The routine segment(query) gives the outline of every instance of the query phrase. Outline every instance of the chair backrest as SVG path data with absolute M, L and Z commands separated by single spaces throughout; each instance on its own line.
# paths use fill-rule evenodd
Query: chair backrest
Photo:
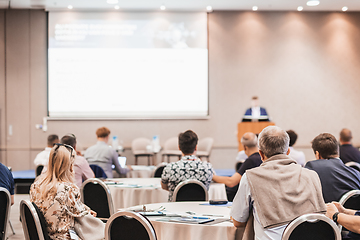
M 343 195 L 339 201 L 339 203 L 345 207 L 346 208 L 357 210 L 360 210 L 360 190 L 352 190 Z
M 282 236 L 282 240 L 305 240 L 303 239 L 310 240 L 341 240 L 341 234 L 339 229 L 335 223 L 323 214 L 305 214 L 295 219 L 291 222 L 288 225 L 285 229 Z
M 47 231 L 45 218 L 44 217 L 40 211 L 36 206 L 36 205 L 27 200 L 22 200 L 20 203 L 20 214 L 22 221 L 22 225 L 25 237 L 26 240 L 50 240 L 50 238 Z
M 99 179 L 95 178 L 90 178 L 83 182 L 81 189 L 81 196 L 82 202 L 96 212 L 98 218 L 109 218 L 114 212 L 112 199 L 110 190 L 104 182 Z
M 131 240 L 135 239 L 144 240 L 155 240 L 157 239 L 155 231 L 150 221 L 146 217 L 141 215 L 138 213 L 125 211 L 121 211 L 116 213 L 112 215 L 106 224 L 105 229 L 105 240 Z
M 11 198 L 10 194 L 8 190 L 2 187 L 0 187 L 0 240 L 5 240 L 6 238 L 6 229 L 10 214 Z
M 178 137 L 173 137 L 167 140 L 166 141 L 164 144 L 164 149 L 163 149 L 164 151 L 169 150 L 179 150 L 178 141 Z
M 210 137 L 206 137 L 208 138 L 200 139 L 197 147 L 198 152 L 199 151 L 204 151 L 208 153 L 210 156 L 210 152 L 211 152 L 214 140 L 214 139 Z
M 137 154 L 137 151 L 146 152 L 147 150 L 147 146 L 150 145 L 151 145 L 151 140 L 150 140 L 146 138 L 137 138 L 133 140 L 131 145 L 132 151 L 135 154 Z
M 92 165 L 89 165 L 92 170 L 93 171 L 96 178 L 107 178 L 107 176 L 104 170 L 99 166 L 95 164 L 90 164 Z
M 360 164 L 356 162 L 347 162 L 345 165 L 353 168 L 359 171 L 360 171 Z
M 43 165 L 38 165 L 36 168 L 36 176 L 39 176 L 41 174 L 44 167 Z
M 156 167 L 152 175 L 155 178 L 161 178 L 162 173 L 167 164 L 168 163 L 163 162 L 158 165 Z
M 201 182 L 198 180 L 192 179 L 181 182 L 177 185 L 174 191 L 172 199 L 173 202 L 186 201 L 208 201 L 208 192 L 205 185 Z

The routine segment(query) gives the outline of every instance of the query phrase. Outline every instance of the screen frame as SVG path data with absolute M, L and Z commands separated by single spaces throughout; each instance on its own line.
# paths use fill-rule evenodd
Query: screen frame
M 46 60 L 47 82 L 46 81 L 47 87 L 47 120 L 69 120 L 73 121 L 82 120 L 137 120 L 177 120 L 182 119 L 189 120 L 206 119 L 210 119 L 210 106 L 209 102 L 210 100 L 210 96 L 209 65 L 210 64 L 209 59 L 210 54 L 209 47 L 209 12 L 206 12 L 206 25 L 207 23 L 206 30 L 207 38 L 206 47 L 208 52 L 207 57 L 207 116 L 171 116 L 165 117 L 167 116 L 141 117 L 83 117 L 51 117 L 49 107 L 49 35 L 50 29 L 49 31 L 49 27 L 50 10 L 45 14 L 47 14 L 47 22 L 46 20 L 47 28 L 47 38 L 46 45 L 47 49 Z M 187 11 L 171 11 L 168 13 L 191 13 L 193 12 Z M 67 12 L 65 11 L 50 11 L 53 12 Z M 136 13 L 136 11 L 126 12 L 127 13 Z M 80 12 L 91 12 L 87 11 L 77 11 Z M 106 11 L 102 11 L 100 12 L 106 13 Z

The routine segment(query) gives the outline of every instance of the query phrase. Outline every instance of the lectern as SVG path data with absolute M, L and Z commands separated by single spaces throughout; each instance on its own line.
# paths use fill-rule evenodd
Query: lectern
M 238 140 L 238 147 L 239 151 L 243 151 L 243 147 L 241 143 L 241 138 L 245 132 L 252 132 L 256 134 L 261 132 L 264 128 L 271 125 L 275 125 L 275 123 L 271 122 L 242 122 L 238 123 L 238 136 L 237 134 Z

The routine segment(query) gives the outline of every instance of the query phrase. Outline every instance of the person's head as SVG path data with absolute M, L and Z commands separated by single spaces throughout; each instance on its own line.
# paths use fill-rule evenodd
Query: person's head
M 258 143 L 259 147 L 259 152 L 263 160 L 265 160 L 275 155 L 280 154 L 288 154 L 289 152 L 289 143 L 290 139 L 288 135 L 285 131 L 280 128 L 276 126 L 269 126 L 265 128 L 264 128 L 259 135 Z
M 75 149 L 76 151 L 76 142 L 77 144 L 76 138 L 74 134 L 68 134 L 64 136 L 61 139 L 61 143 L 64 144 L 69 145 Z
M 196 133 L 191 130 L 187 130 L 186 132 L 182 133 L 180 133 L 178 137 L 179 147 L 180 151 L 185 155 L 189 155 L 193 154 L 196 150 L 198 141 L 198 137 Z
M 57 143 L 52 149 L 50 153 L 47 171 L 39 177 L 43 178 L 40 183 L 42 191 L 41 195 L 44 200 L 48 194 L 55 195 L 57 190 L 57 183 L 62 182 L 68 182 L 73 183 L 74 179 L 73 164 L 74 164 L 75 150 L 71 146 Z
M 334 158 L 338 157 L 339 147 L 338 143 L 336 139 L 332 134 L 328 133 L 322 133 L 313 139 L 312 144 L 312 148 L 316 157 L 316 159 L 327 159 Z
M 110 133 L 110 130 L 109 129 L 105 127 L 100 127 L 102 128 L 98 128 L 96 131 L 96 133 L 98 140 L 107 141 L 109 137 Z
M 59 139 L 58 135 L 52 134 L 53 135 L 49 135 L 47 139 L 47 146 L 51 148 L 57 143 L 59 143 Z
M 341 130 L 340 135 L 340 143 L 343 144 L 348 144 L 350 143 L 352 138 L 352 134 L 350 130 L 345 128 Z
M 252 107 L 258 107 L 259 105 L 259 100 L 257 96 L 253 96 L 251 102 Z
M 298 135 L 292 130 L 287 130 L 289 131 L 286 131 L 290 138 L 290 142 L 289 145 L 290 147 L 294 145 L 297 139 Z
M 254 133 L 250 132 L 247 132 L 242 136 L 241 141 L 241 142 L 244 148 L 245 154 L 247 154 L 249 157 L 248 153 L 253 151 L 257 151 L 258 149 L 257 145 L 258 143 L 258 139 L 256 135 Z

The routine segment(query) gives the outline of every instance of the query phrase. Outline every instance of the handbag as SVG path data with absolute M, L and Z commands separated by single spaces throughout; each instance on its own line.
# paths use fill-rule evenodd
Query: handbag
M 87 214 L 81 217 L 75 217 L 74 229 L 76 233 L 81 239 L 86 240 L 101 240 L 105 239 L 104 234 L 105 236 L 105 224 L 99 219 L 90 214 Z

